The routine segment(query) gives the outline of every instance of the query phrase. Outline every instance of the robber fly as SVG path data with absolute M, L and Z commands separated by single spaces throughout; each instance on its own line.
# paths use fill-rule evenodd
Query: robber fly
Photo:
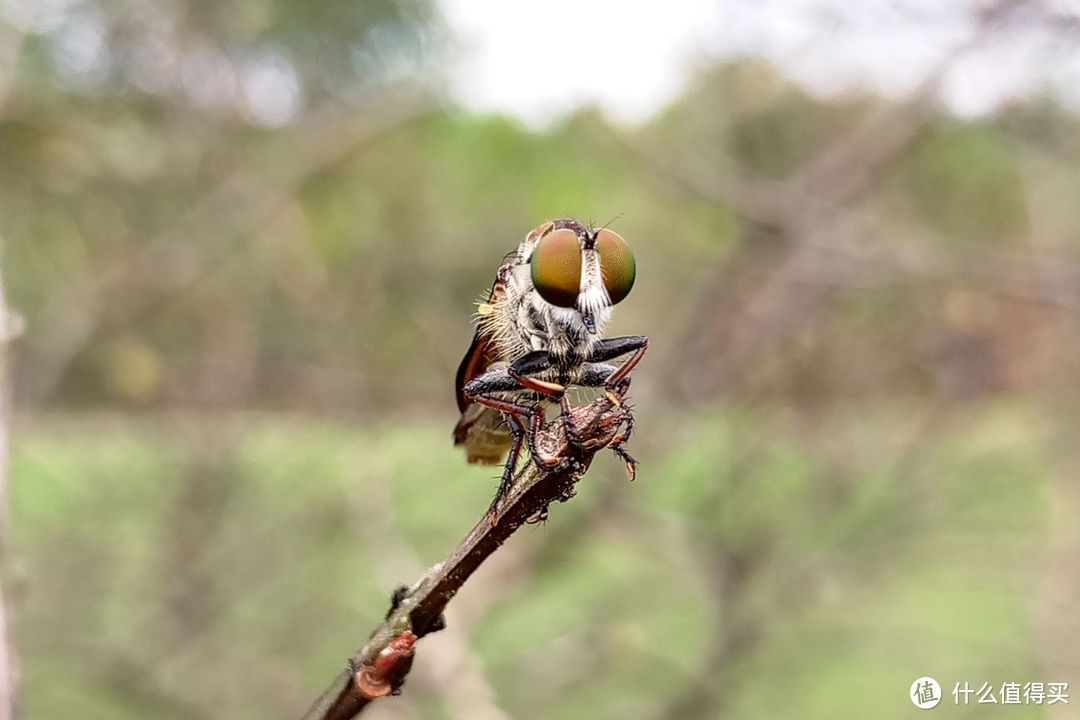
M 473 341 L 457 372 L 456 387 L 460 418 L 454 430 L 455 445 L 464 445 L 469 463 L 497 464 L 508 451 L 498 490 L 488 512 L 494 520 L 497 506 L 510 489 L 523 443 L 527 444 L 532 457 L 541 464 L 550 463 L 536 450 L 535 433 L 545 424 L 545 403 L 559 401 L 569 439 L 567 387 L 576 386 L 604 388 L 613 402 L 620 405 L 629 374 L 644 356 L 648 342 L 645 336 L 628 336 L 603 339 L 600 335 L 611 314 L 611 307 L 625 298 L 634 284 L 636 269 L 631 249 L 619 235 L 606 228 L 594 229 L 568 217 L 547 222 L 532 230 L 500 267 L 486 302 L 479 303 L 479 320 Z M 626 463 L 632 479 L 636 464 L 619 442 L 611 446 Z M 629 354 L 618 366 L 608 362 Z

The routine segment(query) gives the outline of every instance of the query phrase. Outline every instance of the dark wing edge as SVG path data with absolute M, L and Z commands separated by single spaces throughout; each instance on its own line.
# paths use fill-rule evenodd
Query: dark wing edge
M 491 337 L 478 330 L 470 347 L 458 369 L 456 380 L 457 400 L 461 415 L 453 430 L 454 446 L 465 446 L 468 463 L 498 464 L 510 445 L 510 435 L 499 412 L 468 400 L 464 395 L 463 388 L 466 383 L 484 372 L 493 360 L 487 354 L 492 342 Z
M 492 341 L 490 334 L 484 334 L 478 327 L 470 346 L 457 369 L 455 384 L 456 400 L 459 411 L 463 412 L 471 403 L 464 395 L 464 386 L 470 381 L 484 372 L 491 361 L 487 354 Z
M 481 375 L 494 363 L 498 361 L 498 348 L 489 328 L 482 323 L 478 326 L 471 343 L 457 370 L 455 381 L 456 400 L 461 415 L 453 430 L 454 445 L 465 447 L 468 463 L 497 464 L 511 442 L 509 431 L 504 422 L 500 412 L 471 401 L 463 394 L 466 383 Z M 494 304 L 505 295 L 505 275 L 512 266 L 505 262 L 500 268 L 487 299 L 487 304 Z

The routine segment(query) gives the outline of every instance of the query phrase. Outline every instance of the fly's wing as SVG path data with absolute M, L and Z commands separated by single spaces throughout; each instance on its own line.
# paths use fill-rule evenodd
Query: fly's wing
M 468 462 L 490 465 L 499 465 L 512 444 L 512 437 L 500 412 L 471 402 L 462 414 L 454 429 L 454 437 L 455 445 L 464 445 Z
M 483 374 L 492 364 L 498 360 L 493 339 L 482 325 L 477 329 L 471 344 L 460 364 L 457 371 L 455 382 L 456 399 L 459 410 L 464 413 L 468 406 L 472 404 L 464 394 L 464 386 L 473 379 Z
M 512 438 L 500 411 L 467 400 L 462 389 L 468 382 L 482 374 L 502 359 L 488 323 L 480 323 L 469 348 L 458 368 L 455 385 L 457 402 L 461 415 L 454 429 L 453 436 L 455 445 L 464 445 L 469 463 L 499 464 L 511 445 Z M 487 305 L 488 309 L 496 307 L 505 296 L 502 268 L 489 295 Z

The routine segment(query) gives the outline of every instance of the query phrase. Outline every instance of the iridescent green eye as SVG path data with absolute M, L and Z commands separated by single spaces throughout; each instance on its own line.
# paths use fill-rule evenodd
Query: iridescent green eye
M 612 304 L 616 304 L 626 297 L 634 285 L 636 274 L 636 265 L 634 257 L 628 245 L 621 236 L 614 232 L 605 229 L 598 232 L 596 246 L 600 259 L 603 282 Z
M 551 232 L 540 241 L 531 258 L 531 273 L 532 281 L 541 297 L 547 302 L 560 307 L 571 308 L 575 306 L 579 292 L 582 261 L 579 241 L 574 231 L 569 229 L 560 229 Z

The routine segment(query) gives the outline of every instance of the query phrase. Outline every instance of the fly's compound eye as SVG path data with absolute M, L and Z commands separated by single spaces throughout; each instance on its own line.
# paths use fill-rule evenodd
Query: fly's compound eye
M 628 295 L 634 284 L 636 275 L 636 265 L 632 250 L 619 234 L 606 229 L 597 232 L 596 249 L 599 254 L 602 273 L 603 283 L 613 305 L 618 303 Z
M 577 236 L 573 230 L 566 228 L 552 231 L 542 239 L 534 251 L 531 260 L 531 276 L 533 284 L 542 298 L 550 304 L 565 308 L 575 307 L 580 288 L 580 282 L 582 261 L 580 245 Z

